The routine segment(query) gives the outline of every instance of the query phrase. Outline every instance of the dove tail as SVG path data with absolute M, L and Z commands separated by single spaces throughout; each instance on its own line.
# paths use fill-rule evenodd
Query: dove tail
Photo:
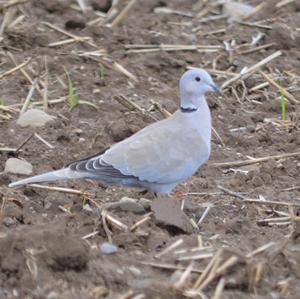
M 84 174 L 79 172 L 74 171 L 68 168 L 64 168 L 59 170 L 49 172 L 24 179 L 9 184 L 9 187 L 16 187 L 16 186 L 28 184 L 35 183 L 47 182 L 59 180 L 64 180 L 82 178 L 84 177 Z

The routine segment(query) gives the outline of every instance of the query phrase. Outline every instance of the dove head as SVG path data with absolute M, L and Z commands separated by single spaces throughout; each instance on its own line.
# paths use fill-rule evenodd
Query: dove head
M 179 84 L 181 103 L 181 108 L 191 110 L 197 110 L 205 99 L 204 96 L 206 92 L 216 92 L 220 93 L 218 86 L 214 83 L 211 77 L 205 70 L 201 69 L 193 69 L 185 72 L 182 76 L 180 80 Z

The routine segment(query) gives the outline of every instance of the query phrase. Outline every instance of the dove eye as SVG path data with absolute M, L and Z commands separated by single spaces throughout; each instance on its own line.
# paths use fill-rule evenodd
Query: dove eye
M 196 77 L 195 80 L 198 82 L 201 80 L 200 77 Z

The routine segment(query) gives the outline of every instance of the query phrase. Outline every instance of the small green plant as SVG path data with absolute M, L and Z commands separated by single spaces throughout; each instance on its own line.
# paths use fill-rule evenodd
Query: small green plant
M 286 114 L 285 99 L 284 92 L 282 88 L 280 89 L 281 101 L 281 117 L 283 122 L 285 122 L 286 118 Z
M 105 73 L 104 72 L 105 70 L 103 65 L 101 63 L 98 71 L 99 76 L 101 81 L 104 80 Z
M 71 109 L 72 109 L 78 105 L 79 103 L 78 97 L 76 93 L 76 91 L 73 85 L 72 81 L 68 72 L 66 68 L 64 66 L 64 70 L 66 74 L 68 82 L 68 101 Z

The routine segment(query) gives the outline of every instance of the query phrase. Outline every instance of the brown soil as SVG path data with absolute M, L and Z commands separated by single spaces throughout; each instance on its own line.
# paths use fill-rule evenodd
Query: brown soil
M 150 266 L 150 263 L 168 264 L 186 270 L 191 261 L 177 261 L 176 250 L 197 247 L 200 235 L 204 246 L 210 246 L 212 255 L 222 247 L 221 264 L 232 256 L 237 257 L 238 262 L 221 272 L 202 292 L 211 299 L 221 278 L 226 280 L 222 298 L 299 298 L 300 258 L 299 225 L 297 217 L 289 224 L 269 224 L 261 221 L 266 218 L 298 215 L 298 208 L 282 206 L 247 203 L 218 189 L 219 185 L 250 198 L 260 198 L 281 202 L 300 203 L 300 156 L 246 166 L 223 169 L 212 165 L 218 162 L 245 160 L 251 157 L 262 157 L 300 151 L 299 125 L 300 119 L 300 104 L 286 103 L 287 119 L 285 126 L 281 121 L 280 93 L 272 86 L 252 93 L 249 89 L 265 80 L 256 72 L 242 83 L 239 81 L 228 88 L 223 99 L 209 94 L 208 99 L 212 111 L 214 127 L 222 138 L 225 147 L 214 136 L 212 158 L 196 175 L 176 189 L 185 201 L 185 213 L 179 217 L 181 222 L 185 216 L 197 222 L 207 207 L 212 206 L 199 229 L 182 230 L 170 225 L 165 225 L 153 216 L 133 231 L 119 229 L 107 220 L 113 243 L 118 246 L 118 251 L 110 255 L 103 254 L 99 247 L 108 237 L 98 208 L 104 203 L 117 201 L 126 196 L 138 199 L 145 197 L 154 200 L 151 194 L 141 195 L 134 189 L 113 186 L 107 187 L 91 181 L 61 182 L 60 186 L 89 192 L 89 198 L 55 191 L 44 190 L 28 186 L 17 189 L 8 189 L 7 184 L 18 176 L 2 174 L 0 181 L 1 212 L 0 217 L 0 298 L 183 298 L 211 259 L 194 260 L 193 269 L 197 270 L 187 275 L 187 279 L 178 287 L 182 271 Z M 225 18 L 201 23 L 198 18 L 172 14 L 156 14 L 153 9 L 161 6 L 197 15 L 201 8 L 201 1 L 137 1 L 122 22 L 113 28 L 88 22 L 97 18 L 96 12 L 107 12 L 110 1 L 91 1 L 92 8 L 84 14 L 70 6 L 77 1 L 31 0 L 17 6 L 13 20 L 22 15 L 24 19 L 17 25 L 5 28 L 0 45 L 1 74 L 15 67 L 7 53 L 12 53 L 18 65 L 31 58 L 24 70 L 33 78 L 37 76 L 44 82 L 45 66 L 43 57 L 47 57 L 49 78 L 48 94 L 49 100 L 65 97 L 65 101 L 49 106 L 49 114 L 56 116 L 56 120 L 39 129 L 21 128 L 16 125 L 19 105 L 26 97 L 31 85 L 20 70 L 1 78 L 1 104 L 15 109 L 6 113 L 0 108 L 0 147 L 18 147 L 35 131 L 55 147 L 51 149 L 33 136 L 18 153 L 0 152 L 1 169 L 9 157 L 19 157 L 32 163 L 36 174 L 59 168 L 68 162 L 102 150 L 111 144 L 129 136 L 153 121 L 152 116 L 128 109 L 112 98 L 121 93 L 143 108 L 149 109 L 152 99 L 171 112 L 176 110 L 178 103 L 178 79 L 187 66 L 199 66 L 211 69 L 214 60 L 216 69 L 239 73 L 244 66 L 251 66 L 279 49 L 283 55 L 271 62 L 262 69 L 293 94 L 300 101 L 299 77 L 300 61 L 300 7 L 296 1 L 276 10 L 276 0 L 265 1 L 267 6 L 246 21 L 251 22 L 264 20 L 272 29 L 245 26 L 237 23 L 228 24 Z M 153 44 L 220 45 L 233 39 L 237 42 L 231 62 L 227 52 L 165 51 L 138 53 L 126 53 L 125 44 Z M 97 105 L 97 109 L 82 103 L 71 110 L 67 100 L 65 68 L 69 73 L 79 98 Z M 42 23 L 47 22 L 78 36 L 90 37 L 96 48 L 85 41 L 50 47 L 51 43 L 70 38 Z M 111 215 L 129 227 L 144 217 L 144 215 L 112 209 Z M 248 43 L 260 31 L 266 35 L 258 45 L 273 43 L 270 48 L 250 53 L 239 53 L 249 48 Z M 159 258 L 154 256 L 179 239 L 184 240 L 180 246 Z M 137 81 L 129 78 L 112 66 L 115 61 L 137 77 Z M 225 33 L 202 35 L 192 30 L 199 27 L 202 33 L 225 28 Z M 275 242 L 255 256 L 245 255 L 270 242 Z M 106 51 L 102 57 L 81 54 L 100 49 Z M 221 75 L 214 78 L 220 85 L 231 77 Z M 36 90 L 31 101 L 42 101 L 42 96 Z M 233 133 L 229 129 L 246 126 L 246 131 Z M 163 117 L 157 110 L 149 113 L 158 120 Z M 94 235 L 84 240 L 81 238 L 96 231 Z M 1 22 L 8 9 L 2 9 Z M 166 212 L 173 222 L 176 216 Z M 116 9 L 121 10 L 125 4 L 121 3 Z M 91 209 L 83 208 L 87 201 Z M 159 200 L 152 209 L 158 209 Z M 261 1 L 248 1 L 254 5 Z

